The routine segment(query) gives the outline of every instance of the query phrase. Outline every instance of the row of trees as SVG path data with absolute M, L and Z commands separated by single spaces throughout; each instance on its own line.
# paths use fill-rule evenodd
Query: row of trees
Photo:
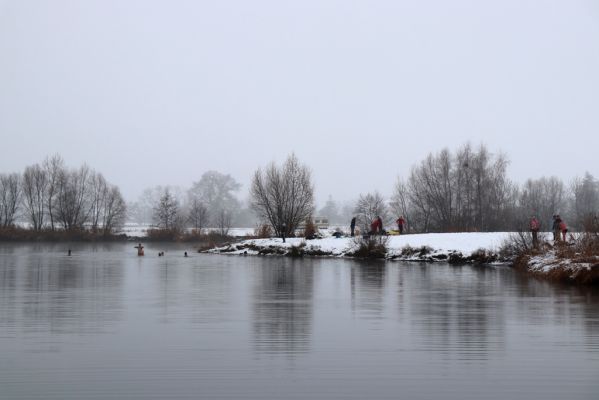
M 542 221 L 545 229 L 551 229 L 552 215 L 559 214 L 575 229 L 584 229 L 587 224 L 596 224 L 599 213 L 599 182 L 589 173 L 567 185 L 555 177 L 530 179 L 520 186 L 507 177 L 508 158 L 502 154 L 493 154 L 483 145 L 476 148 L 466 144 L 453 153 L 447 149 L 429 155 L 421 162 L 413 167 L 406 180 L 398 178 L 391 197 L 387 199 L 378 192 L 361 194 L 351 209 L 340 207 L 330 198 L 319 213 L 333 221 L 345 217 L 343 223 L 347 224 L 352 215 L 357 216 L 358 225 L 368 232 L 371 221 L 379 215 L 387 226 L 394 226 L 394 220 L 402 214 L 407 220 L 409 231 L 418 232 L 510 231 L 527 228 L 532 214 Z M 252 208 L 262 220 L 269 223 L 277 235 L 291 235 L 297 227 L 314 213 L 314 197 L 310 171 L 292 154 L 282 166 L 272 164 L 255 172 L 250 190 Z
M 76 168 L 68 168 L 60 156 L 56 155 L 46 159 L 43 163 L 27 166 L 23 173 L 0 174 L 0 226 L 5 228 L 14 226 L 18 218 L 25 219 L 36 232 L 45 229 L 55 230 L 59 229 L 68 231 L 88 229 L 96 233 L 111 234 L 124 223 L 126 215 L 126 205 L 118 187 L 107 182 L 101 173 L 95 171 L 86 165 Z
M 508 179 L 506 172 L 508 161 L 504 154 L 493 154 L 483 145 L 475 149 L 468 143 L 454 152 L 446 149 L 430 155 L 413 167 L 405 179 L 398 178 L 391 197 L 387 199 L 378 192 L 362 194 L 355 203 L 340 207 L 330 198 L 319 213 L 331 220 L 347 224 L 352 215 L 357 216 L 359 226 L 367 230 L 371 221 L 380 215 L 388 226 L 401 214 L 408 220 L 408 230 L 418 232 L 489 231 L 524 229 L 531 215 L 536 215 L 548 230 L 552 214 L 560 213 L 574 228 L 582 229 L 586 221 L 597 217 L 599 210 L 599 183 L 589 173 L 567 185 L 555 177 L 528 180 L 520 186 Z M 191 227 L 199 231 L 208 227 L 216 228 L 225 236 L 233 222 L 241 226 L 253 225 L 250 210 L 264 222 L 269 224 L 277 235 L 292 235 L 298 226 L 314 215 L 314 190 L 310 170 L 292 154 L 281 166 L 273 163 L 255 172 L 250 187 L 250 208 L 243 208 L 236 195 L 241 186 L 231 176 L 208 170 L 188 191 L 167 187 L 158 187 L 146 190 L 139 200 L 131 205 L 129 217 L 144 223 L 151 221 L 158 229 L 173 230 Z M 101 174 L 84 165 L 76 169 L 66 167 L 60 156 L 54 156 L 39 164 L 28 166 L 22 174 L 0 174 L 0 227 L 14 226 L 17 217 L 25 217 L 34 229 L 89 229 L 95 232 L 111 233 L 125 221 L 126 206 L 118 188 L 108 183 Z
M 565 185 L 559 178 L 553 177 L 528 180 L 520 186 L 508 179 L 506 172 L 508 161 L 504 154 L 492 154 L 483 144 L 475 150 L 468 143 L 453 153 L 446 149 L 438 153 L 428 155 L 423 161 L 412 168 L 406 179 L 398 178 L 389 201 L 377 192 L 360 195 L 354 209 L 361 227 L 367 228 L 371 220 L 379 215 L 389 224 L 401 214 L 408 220 L 408 226 L 411 231 L 419 232 L 494 231 L 509 231 L 526 228 L 530 218 L 533 214 L 542 221 L 545 229 L 550 229 L 551 216 L 558 213 L 567 220 L 572 227 L 582 230 L 587 222 L 597 217 L 599 210 L 599 183 L 588 173 L 582 178 L 577 178 L 569 185 Z

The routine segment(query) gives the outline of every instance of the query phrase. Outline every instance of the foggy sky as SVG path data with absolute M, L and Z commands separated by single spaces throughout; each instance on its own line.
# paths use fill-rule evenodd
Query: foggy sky
M 145 188 L 159 184 L 189 186 L 209 168 L 230 174 L 247 187 L 253 170 L 273 160 L 281 161 L 292 151 L 313 170 L 319 204 L 330 194 L 337 200 L 354 199 L 361 192 L 377 190 L 389 195 L 397 175 L 407 175 L 411 166 L 432 151 L 456 147 L 467 141 L 505 152 L 511 161 L 507 174 L 516 181 L 553 174 L 567 180 L 588 171 L 599 177 L 596 155 L 599 147 L 599 2 L 595 1 L 346 1 L 109 1 L 50 1 L 0 0 L 0 172 L 18 171 L 58 151 L 71 167 L 86 162 L 118 186 L 131 201 Z

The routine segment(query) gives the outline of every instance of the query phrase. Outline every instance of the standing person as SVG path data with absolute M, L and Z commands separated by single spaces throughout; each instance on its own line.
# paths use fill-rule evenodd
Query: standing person
M 567 226 L 564 221 L 560 218 L 559 228 L 561 232 L 563 237 L 562 239 L 565 243 L 566 241 L 566 235 L 568 231 Z
M 398 230 L 401 236 L 402 233 L 403 235 L 404 226 L 406 221 L 405 220 L 403 216 L 400 216 L 396 221 L 397 227 L 398 225 Z
M 383 235 L 384 231 L 383 226 L 383 222 L 381 217 L 379 216 L 377 216 L 378 226 L 379 231 L 378 231 L 380 235 Z
M 370 226 L 371 230 L 370 229 L 369 235 L 376 235 L 379 229 L 379 221 L 378 217 L 372 221 Z
M 138 246 L 133 247 L 137 249 L 137 255 L 140 256 L 144 256 L 144 247 L 141 242 L 140 244 L 139 242 Z
M 553 215 L 552 225 L 552 229 L 554 242 L 558 242 L 560 237 L 560 233 L 559 224 L 561 221 L 561 220 L 558 215 Z
M 354 216 L 351 220 L 350 224 L 351 236 L 352 237 L 354 237 L 356 221 L 356 217 Z
M 286 241 L 286 223 L 282 223 L 281 226 L 281 235 L 283 243 L 287 242 Z
M 538 249 L 538 234 L 540 227 L 540 223 L 536 217 L 537 216 L 532 216 L 532 217 L 530 221 L 530 230 L 532 234 L 533 246 L 536 249 Z

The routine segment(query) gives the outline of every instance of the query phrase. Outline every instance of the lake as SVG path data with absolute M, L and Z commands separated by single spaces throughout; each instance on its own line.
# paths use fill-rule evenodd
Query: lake
M 108 244 L 0 244 L 0 399 L 481 399 L 595 399 L 599 397 L 599 290 L 559 285 L 530 278 L 504 266 L 459 266 L 381 261 L 371 262 L 341 259 L 303 259 L 198 254 L 184 244 L 147 244 L 145 257 L 137 257 L 133 243 Z

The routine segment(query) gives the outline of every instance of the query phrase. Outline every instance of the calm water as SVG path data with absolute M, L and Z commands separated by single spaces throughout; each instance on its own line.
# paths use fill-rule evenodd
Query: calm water
M 66 245 L 0 245 L 0 399 L 291 399 L 353 398 L 358 399 L 599 399 L 599 292 L 535 281 L 504 268 L 351 261 L 198 255 L 182 258 L 184 247 L 149 245 L 146 257 L 137 257 L 132 244 L 98 245 L 73 245 L 74 256 L 66 257 Z M 166 257 L 157 257 L 158 250 L 167 250 Z

